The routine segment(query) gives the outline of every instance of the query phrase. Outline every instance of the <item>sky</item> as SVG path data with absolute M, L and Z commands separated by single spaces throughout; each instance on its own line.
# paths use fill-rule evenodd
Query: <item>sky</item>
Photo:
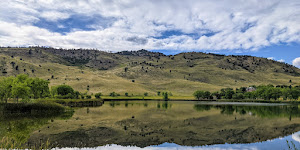
M 291 64 L 300 68 L 300 0 L 294 0 L 183 0 L 64 0 L 0 0 L 0 46 L 48 46 L 58 48 L 88 48 L 114 52 L 126 50 L 135 50 L 144 49 L 162 52 L 166 54 L 176 54 L 182 52 L 194 51 L 227 54 L 250 55 L 268 58 Z

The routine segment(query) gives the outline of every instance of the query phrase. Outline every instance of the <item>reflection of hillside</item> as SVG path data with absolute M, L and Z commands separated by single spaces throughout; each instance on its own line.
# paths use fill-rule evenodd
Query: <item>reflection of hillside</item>
M 196 104 L 195 106 L 194 104 L 194 109 L 198 111 L 208 111 L 212 108 L 219 109 L 221 113 L 222 114 L 226 114 L 231 115 L 235 113 L 239 113 L 239 114 L 243 115 L 247 114 L 254 115 L 261 117 L 265 117 L 269 118 L 276 117 L 287 117 L 291 119 L 291 117 L 300 117 L 300 110 L 297 105 L 291 105 L 271 106 L 243 106 L 223 105 L 204 105 Z
M 139 102 L 124 102 L 106 103 L 100 108 L 90 108 L 88 113 L 83 109 L 78 109 L 75 113 L 73 118 L 66 121 L 59 121 L 49 124 L 50 128 L 42 128 L 42 133 L 36 132 L 31 136 L 30 141 L 33 142 L 42 139 L 50 138 L 52 142 L 57 144 L 61 147 L 71 147 L 75 146 L 82 147 L 94 147 L 102 145 L 112 144 L 125 145 L 123 146 L 134 145 L 140 147 L 145 147 L 151 145 L 156 145 L 167 142 L 182 145 L 193 146 L 217 144 L 232 143 L 250 143 L 264 141 L 288 135 L 300 130 L 300 118 L 295 117 L 291 120 L 281 113 L 295 112 L 293 106 L 275 106 L 280 108 L 276 109 L 272 107 L 267 109 L 269 111 L 274 111 L 274 115 L 279 114 L 276 118 L 272 117 L 256 117 L 252 115 L 243 115 L 251 113 L 257 116 L 261 115 L 272 114 L 267 112 L 258 114 L 264 107 L 257 106 L 207 105 L 194 105 L 194 103 L 159 102 L 149 101 L 141 101 Z M 222 115 L 224 114 L 234 114 L 232 115 Z

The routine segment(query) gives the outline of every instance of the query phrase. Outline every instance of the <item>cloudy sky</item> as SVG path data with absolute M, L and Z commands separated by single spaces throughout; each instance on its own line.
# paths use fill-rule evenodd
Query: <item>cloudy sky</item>
M 136 50 L 143 49 L 159 51 L 169 54 L 173 54 L 185 51 L 195 51 L 210 52 L 228 54 L 243 54 L 259 56 L 284 62 L 300 67 L 300 31 L 300 0 L 294 0 L 183 0 L 64 0 L 0 0 L 0 46 L 24 46 L 37 45 L 67 48 L 94 48 L 107 51 Z

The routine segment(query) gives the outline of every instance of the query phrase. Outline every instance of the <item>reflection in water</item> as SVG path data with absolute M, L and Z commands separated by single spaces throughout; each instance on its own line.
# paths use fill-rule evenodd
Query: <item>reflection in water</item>
M 60 114 L 61 113 L 53 114 L 48 114 L 44 112 L 43 113 L 45 114 L 35 115 L 26 114 L 28 115 L 22 115 L 22 117 L 18 114 L 5 113 L 1 113 L 0 118 L 0 140 L 5 137 L 9 137 L 9 138 L 14 140 L 14 142 L 19 143 L 26 143 L 30 135 L 33 131 L 37 130 L 48 123 L 49 121 L 54 122 L 54 120 L 67 120 L 71 118 L 74 113 L 74 111 L 67 111 L 67 112 Z
M 196 146 L 199 148 L 217 148 L 221 145 L 213 145 L 215 144 L 224 144 L 225 147 L 247 147 L 247 145 L 237 143 L 251 143 L 253 144 L 290 135 L 300 130 L 300 123 L 299 110 L 298 106 L 290 105 L 245 105 L 237 103 L 223 105 L 218 103 L 202 104 L 195 102 L 130 101 L 108 102 L 97 108 L 82 108 L 76 109 L 75 113 L 69 120 L 60 120 L 55 117 L 54 122 L 48 122 L 37 130 L 31 133 L 29 140 L 32 143 L 41 139 L 49 139 L 55 146 L 62 147 L 95 147 L 110 144 L 115 144 L 125 146 L 138 146 L 129 148 L 136 148 L 141 147 L 161 149 L 163 147 L 156 147 L 150 145 L 158 145 L 171 147 L 188 148 L 192 148 L 186 146 Z M 263 145 L 252 145 L 259 148 L 270 145 L 270 142 Z M 292 137 L 288 140 L 298 141 Z M 281 143 L 278 139 L 275 143 Z M 213 146 L 201 146 L 203 145 L 211 145 Z
M 291 122 L 292 117 L 300 117 L 300 110 L 298 107 L 298 105 L 289 105 L 269 106 L 243 106 L 223 105 L 207 105 L 195 104 L 194 107 L 195 110 L 200 111 L 208 111 L 212 108 L 218 109 L 222 111 L 219 112 L 222 114 L 232 115 L 234 112 L 243 115 L 247 114 L 255 116 L 256 115 L 260 117 L 269 117 L 267 118 L 276 117 L 288 117 Z

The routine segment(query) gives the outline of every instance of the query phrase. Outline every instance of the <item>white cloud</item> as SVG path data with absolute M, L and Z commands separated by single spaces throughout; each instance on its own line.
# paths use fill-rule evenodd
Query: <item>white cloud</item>
M 295 58 L 292 63 L 293 63 L 293 65 L 299 68 L 300 68 L 300 57 L 296 58 Z
M 70 17 L 70 14 L 66 13 L 64 13 L 56 11 L 45 11 L 44 13 L 43 11 L 41 15 L 40 13 L 40 17 L 45 18 L 47 20 L 52 21 L 56 21 L 60 19 L 66 19 Z
M 280 59 L 276 61 L 280 62 L 285 62 L 285 60 L 283 59 Z
M 225 1 L 207 0 L 197 1 L 199 0 L 172 0 L 149 1 L 133 0 L 119 1 L 95 0 L 91 1 L 77 0 L 46 0 L 32 1 L 2 0 L 0 3 L 0 45 L 7 46 L 46 45 L 48 46 L 70 48 L 77 47 L 117 51 L 123 50 L 152 49 L 195 50 L 210 50 L 214 51 L 223 50 L 257 50 L 260 48 L 281 43 L 285 43 L 300 42 L 300 0 L 271 0 L 261 1 L 253 0 L 243 1 L 229 0 Z M 86 16 L 88 17 L 99 16 L 110 18 L 116 18 L 109 27 L 102 27 L 101 20 L 93 24 L 86 25 L 95 29 L 91 31 L 81 31 L 75 28 L 70 32 L 65 34 L 55 33 L 41 27 L 34 26 L 37 22 L 43 20 L 57 22 L 57 27 L 62 29 L 69 28 L 59 21 L 70 17 L 71 16 Z M 184 34 L 176 34 L 162 38 L 155 38 L 162 36 L 165 31 L 179 31 Z M 138 44 L 129 39 L 135 37 L 136 41 L 143 41 Z
M 276 59 L 273 57 L 268 57 L 267 59 L 272 60 Z

